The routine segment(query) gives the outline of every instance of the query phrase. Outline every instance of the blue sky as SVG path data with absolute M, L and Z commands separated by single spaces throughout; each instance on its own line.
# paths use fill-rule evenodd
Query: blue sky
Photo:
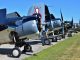
M 80 0 L 0 0 L 0 8 L 6 8 L 7 9 L 7 13 L 14 12 L 15 11 L 19 12 L 21 16 L 26 15 L 27 15 L 27 14 L 29 7 L 30 7 L 34 4 L 43 3 L 49 6 L 49 8 L 50 12 L 54 14 L 55 17 L 60 17 L 60 10 L 61 8 L 64 18 L 64 20 L 71 20 L 73 16 L 74 20 L 74 22 L 78 22 L 80 19 L 80 6 L 79 8 L 80 4 Z

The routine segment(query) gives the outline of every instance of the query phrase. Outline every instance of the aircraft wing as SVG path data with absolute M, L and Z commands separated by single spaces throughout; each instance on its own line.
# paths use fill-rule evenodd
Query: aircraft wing
M 56 28 L 52 29 L 55 31 L 55 30 L 59 30 L 63 28 L 61 27 Z
M 24 23 L 32 20 L 36 20 L 38 18 L 34 16 L 23 16 L 23 17 L 11 18 L 7 18 L 8 24 L 7 25 L 9 26 L 16 27 L 23 24 Z
M 14 13 L 10 13 L 5 16 L 8 18 L 12 18 L 21 17 L 18 12 L 12 12 Z

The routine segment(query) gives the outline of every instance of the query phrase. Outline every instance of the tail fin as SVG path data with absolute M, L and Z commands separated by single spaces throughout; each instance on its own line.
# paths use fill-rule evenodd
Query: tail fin
M 0 9 L 0 19 L 2 19 L 6 18 L 6 9 L 4 8 L 5 9 Z

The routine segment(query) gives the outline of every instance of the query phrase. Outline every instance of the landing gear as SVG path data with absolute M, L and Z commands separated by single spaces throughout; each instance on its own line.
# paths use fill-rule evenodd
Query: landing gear
M 57 42 L 57 37 L 56 36 L 52 38 L 52 42 Z
M 72 37 L 72 33 L 68 33 L 68 37 Z
M 42 43 L 43 47 L 45 45 L 50 45 L 51 43 L 52 42 L 48 39 L 42 39 Z
M 19 40 L 19 37 L 17 33 L 13 31 L 11 31 L 9 35 L 10 41 L 11 39 L 13 43 L 16 43 L 17 40 Z
M 47 37 L 47 35 L 45 31 L 42 31 L 42 35 L 41 39 L 43 47 L 45 45 L 50 45 L 51 43 L 51 42 Z
M 32 49 L 31 45 L 27 44 L 23 46 L 25 47 L 24 48 L 23 52 L 32 52 Z
M 65 35 L 63 33 L 62 38 L 65 38 Z
M 72 37 L 72 31 L 68 31 L 68 37 Z
M 24 53 L 27 52 L 32 52 L 32 48 L 31 45 L 25 42 L 20 42 L 15 44 L 15 48 L 13 48 L 12 53 L 11 52 L 12 57 L 16 58 L 20 57 L 22 52 Z M 23 51 L 20 50 L 19 47 L 20 49 L 23 45 L 24 47 Z
M 15 47 L 17 48 L 13 48 L 12 51 L 12 55 L 11 53 L 12 57 L 17 58 L 21 56 L 21 52 L 19 48 Z
M 9 35 L 9 36 L 13 43 L 15 43 L 15 48 L 12 49 L 12 51 L 11 56 L 15 58 L 16 58 L 20 57 L 22 52 L 19 48 L 22 48 L 20 47 L 24 46 L 23 52 L 32 52 L 32 48 L 30 44 L 29 44 L 24 41 L 26 39 L 22 38 L 24 39 L 19 39 L 18 34 L 15 32 L 11 32 Z

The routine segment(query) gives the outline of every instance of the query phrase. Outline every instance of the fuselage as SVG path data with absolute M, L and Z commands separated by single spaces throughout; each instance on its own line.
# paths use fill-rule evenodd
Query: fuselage
M 19 26 L 15 28 L 15 30 L 21 38 L 21 36 L 22 36 L 26 36 L 24 35 L 29 36 L 33 34 L 39 34 L 39 32 L 37 26 L 36 20 L 32 20 L 27 22 L 26 22 L 21 25 L 19 25 Z
M 36 39 L 36 37 L 38 38 L 39 32 L 37 27 L 37 23 L 36 20 L 31 20 L 23 23 L 23 20 L 21 21 L 22 24 L 19 25 L 15 27 L 8 26 L 8 28 L 4 30 L 0 31 L 0 44 L 3 44 L 3 43 L 9 43 L 9 42 L 12 42 L 12 40 L 9 39 L 9 34 L 11 31 L 14 31 L 18 33 L 19 37 L 27 37 L 27 38 Z M 37 36 L 35 37 L 35 36 Z M 4 36 L 4 37 L 3 37 Z
M 52 31 L 56 29 L 54 28 L 57 28 L 61 27 L 61 23 L 60 19 L 61 18 L 57 19 L 53 16 L 51 15 L 53 14 L 50 14 L 49 10 L 47 5 L 41 4 L 37 4 L 39 5 L 34 5 L 29 9 L 28 14 L 28 15 L 32 15 L 39 14 L 41 18 L 40 17 L 41 22 L 40 22 L 42 26 L 45 25 L 45 27 L 41 27 L 43 30 L 48 31 L 46 30 L 51 30 Z M 62 28 L 60 28 L 60 29 L 61 29 Z

